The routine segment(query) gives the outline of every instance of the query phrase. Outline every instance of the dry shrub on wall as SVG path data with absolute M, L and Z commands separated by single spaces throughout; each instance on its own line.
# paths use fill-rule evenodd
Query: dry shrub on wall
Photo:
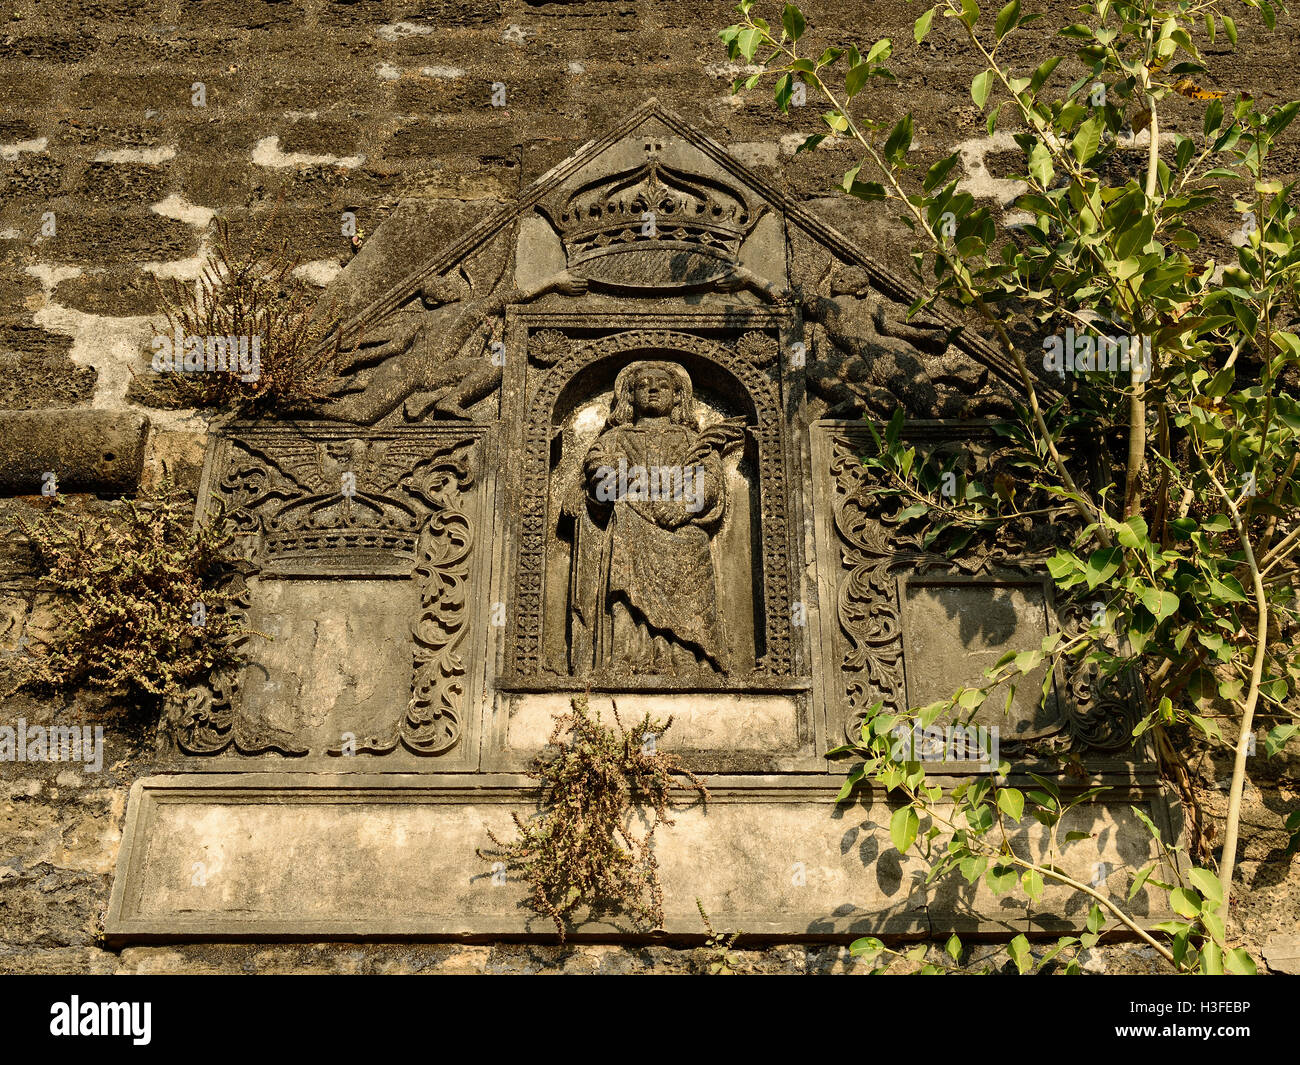
M 244 661 L 242 646 L 252 634 L 241 630 L 226 609 L 235 597 L 225 587 L 239 565 L 228 553 L 231 538 L 218 521 L 194 528 L 192 497 L 173 486 L 165 485 L 134 498 L 116 501 L 106 512 L 90 513 L 56 496 L 41 504 L 45 511 L 31 521 L 16 516 L 13 523 L 28 541 L 38 568 L 40 590 L 54 593 L 51 634 L 13 659 L 6 688 L 11 692 L 23 689 L 38 693 L 64 693 L 89 688 L 155 705 L 161 697 L 176 695 L 211 672 L 237 669 Z
M 284 242 L 271 243 L 268 234 L 275 212 L 243 247 L 236 243 L 225 220 L 217 220 L 214 251 L 196 282 L 158 281 L 168 333 L 153 339 L 152 368 L 161 375 L 157 384 L 181 406 L 225 408 L 251 415 L 269 409 L 284 412 L 308 409 L 323 398 L 338 354 L 337 309 L 332 303 L 317 309 L 315 295 L 291 276 L 301 263 Z
M 613 706 L 617 731 L 604 723 L 585 695 L 573 699 L 571 712 L 556 716 L 547 749 L 533 764 L 542 788 L 538 815 L 527 821 L 512 813 L 519 836 L 509 843 L 488 832 L 498 851 L 479 851 L 484 861 L 504 860 L 506 866 L 520 870 L 531 886 L 530 905 L 553 921 L 562 942 L 566 937 L 564 918 L 582 903 L 593 917 L 606 912 L 621 912 L 643 927 L 656 928 L 663 924 L 663 896 L 654 849 L 655 831 L 660 824 L 671 826 L 670 793 L 675 783 L 693 790 L 702 801 L 709 797 L 704 782 L 689 771 L 676 756 L 660 752 L 657 745 L 672 723 L 647 716 L 628 730 Z M 639 817 L 644 831 L 633 832 L 630 825 Z

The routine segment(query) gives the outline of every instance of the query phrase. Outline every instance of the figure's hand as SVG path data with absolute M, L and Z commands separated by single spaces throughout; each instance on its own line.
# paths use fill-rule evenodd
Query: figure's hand
M 611 466 L 601 462 L 588 462 L 584 467 L 585 480 L 587 493 L 590 499 L 600 504 L 609 505 L 617 500 L 617 479 L 610 476 Z
M 589 280 L 579 277 L 567 271 L 558 274 L 549 287 L 553 291 L 564 295 L 573 296 L 585 294 L 589 289 Z
M 715 280 L 714 285 L 719 292 L 733 293 L 737 292 L 747 287 L 749 280 L 745 275 L 744 268 L 737 266 L 731 266 L 727 272 Z
M 672 501 L 657 501 L 654 505 L 653 512 L 656 524 L 663 528 L 671 530 L 679 528 L 687 523 L 691 516 L 683 503 Z
M 739 265 L 733 265 L 727 272 L 714 281 L 715 288 L 720 292 L 733 293 L 743 290 L 751 290 L 776 302 L 782 302 L 790 297 L 789 289 L 781 287 L 778 283 L 769 281 L 757 275 L 747 268 Z

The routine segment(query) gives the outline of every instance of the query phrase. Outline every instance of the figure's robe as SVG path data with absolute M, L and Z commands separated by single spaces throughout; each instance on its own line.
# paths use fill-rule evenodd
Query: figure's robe
M 695 459 L 688 455 L 699 434 L 678 425 L 622 426 L 604 431 L 592 446 L 583 462 L 589 501 L 578 516 L 571 594 L 573 608 L 572 665 L 577 673 L 594 666 L 632 673 L 667 672 L 687 664 L 718 671 L 726 670 L 726 641 L 720 610 L 709 528 L 721 519 L 725 506 L 722 464 L 714 451 Z M 602 472 L 620 469 L 620 459 L 626 469 L 692 469 L 694 483 L 684 487 L 687 499 L 637 498 L 633 483 L 627 496 L 608 502 L 596 498 Z M 631 620 L 618 624 L 620 605 Z

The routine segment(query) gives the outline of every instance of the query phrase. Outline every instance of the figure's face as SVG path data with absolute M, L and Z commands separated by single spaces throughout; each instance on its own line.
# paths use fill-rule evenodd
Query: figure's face
M 633 385 L 632 396 L 634 408 L 638 414 L 652 416 L 665 416 L 672 410 L 675 392 L 675 383 L 671 375 L 658 370 L 646 370 L 639 373 Z

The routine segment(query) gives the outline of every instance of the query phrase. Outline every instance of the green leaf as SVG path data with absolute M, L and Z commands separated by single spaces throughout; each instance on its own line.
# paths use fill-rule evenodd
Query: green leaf
M 1086 165 L 1095 154 L 1100 144 L 1101 134 L 1104 123 L 1101 116 L 1093 115 L 1083 122 L 1079 127 L 1071 143 L 1071 150 L 1077 161 L 1082 165 Z
M 1030 175 L 1044 188 L 1050 188 L 1054 172 L 1049 149 L 1042 143 L 1037 141 L 1032 148 L 1029 155 L 1028 167 Z
M 1238 37 L 1238 32 L 1234 20 L 1226 15 L 1220 15 L 1222 20 L 1230 42 L 1234 47 L 1237 43 Z
M 1157 621 L 1161 621 L 1170 616 L 1178 610 L 1179 604 L 1179 597 L 1173 592 L 1148 586 L 1142 586 L 1140 590 L 1140 598 L 1143 605 L 1150 611 Z
M 1205 909 L 1200 916 L 1200 921 L 1213 940 L 1222 947 L 1225 943 L 1226 930 L 1222 918 L 1215 912 Z
M 896 849 L 901 853 L 906 854 L 911 847 L 916 837 L 919 827 L 919 818 L 915 809 L 911 805 L 895 811 L 891 819 L 890 831 L 891 839 Z
M 888 198 L 888 192 L 883 184 L 876 182 L 862 182 L 854 181 L 847 190 L 854 197 L 870 202 L 881 201 Z
M 903 116 L 892 130 L 884 145 L 883 154 L 886 160 L 897 165 L 904 160 L 912 140 L 912 117 L 910 113 Z
M 882 62 L 887 59 L 892 53 L 892 41 L 888 38 L 882 38 L 874 43 L 864 60 L 865 63 L 870 64 L 877 61 Z
M 1248 602 L 1247 598 L 1238 581 L 1233 576 L 1225 576 L 1222 581 L 1211 578 L 1208 582 L 1211 593 L 1228 602 Z
M 1028 674 L 1042 663 L 1044 656 L 1040 650 L 1035 649 L 1015 654 L 1013 661 L 1013 669 L 1022 674 Z
M 929 32 L 935 11 L 935 8 L 932 7 L 921 15 L 914 23 L 913 32 L 915 42 L 919 44 Z
M 941 184 L 955 166 L 959 159 L 959 153 L 954 153 L 936 162 L 930 167 L 923 182 L 923 188 L 924 192 L 930 192 Z
M 1192 918 L 1199 915 L 1202 907 L 1200 897 L 1192 890 L 1177 886 L 1170 894 L 1170 904 L 1174 911 L 1183 917 Z
M 1022 819 L 1024 806 L 1024 796 L 1019 790 L 1012 788 L 1004 788 L 998 791 L 997 798 L 998 807 L 1014 821 L 1018 822 Z
M 1228 972 L 1238 975 L 1257 975 L 1257 967 L 1252 957 L 1242 948 L 1236 948 L 1224 954 L 1224 963 Z
M 1124 523 L 1119 525 L 1116 530 L 1118 542 L 1123 546 L 1131 550 L 1144 550 L 1149 543 L 1148 534 L 1148 527 L 1144 519 L 1140 516 L 1132 516 Z
M 962 947 L 959 937 L 954 932 L 945 945 L 945 952 L 952 958 L 954 962 L 960 963 Z
M 849 947 L 851 955 L 855 957 L 865 957 L 868 961 L 883 952 L 885 948 L 883 942 L 874 937 L 863 937 L 852 942 Z
M 1195 868 L 1190 871 L 1188 878 L 1201 895 L 1216 906 L 1222 903 L 1223 899 L 1222 888 L 1218 877 L 1207 869 Z
M 1135 879 L 1133 884 L 1130 889 L 1128 897 L 1131 901 L 1142 888 L 1155 868 L 1155 863 L 1153 862 L 1140 871 Z
M 1000 895 L 1013 888 L 1018 878 L 1014 866 L 993 866 L 985 875 L 986 883 L 995 896 Z
M 1008 945 L 1008 951 L 1019 973 L 1023 975 L 1032 965 L 1032 956 L 1027 938 L 1022 934 L 1018 934 Z
M 959 865 L 960 872 L 969 884 L 976 882 L 988 866 L 988 859 L 980 856 L 969 856 L 962 859 Z
M 816 65 L 818 69 L 836 62 L 844 53 L 844 49 L 836 47 L 828 47 L 819 58 Z
M 1278 754 L 1300 727 L 1295 724 L 1279 724 L 1271 729 L 1265 738 L 1265 751 L 1267 756 L 1271 758 Z
M 1035 902 L 1043 895 L 1043 880 L 1038 871 L 1030 869 L 1024 872 L 1021 878 L 1022 886 L 1029 898 Z
M 1000 42 L 1012 28 L 1017 24 L 1020 8 L 1020 0 L 1011 0 L 1008 4 L 1002 8 L 996 19 L 995 26 L 995 39 Z
M 1217 131 L 1222 123 L 1224 111 L 1223 101 L 1219 99 L 1211 102 L 1207 108 L 1203 123 L 1203 131 L 1206 137 Z
M 1047 567 L 1052 578 L 1057 581 L 1062 580 L 1077 570 L 1082 568 L 1082 565 L 1075 556 L 1065 550 L 1058 550 L 1057 554 L 1047 560 Z
M 850 99 L 858 94 L 869 78 L 871 69 L 868 60 L 853 67 L 847 72 L 845 82 L 845 92 Z
M 1062 60 L 1063 56 L 1058 55 L 1050 57 L 1039 66 L 1029 80 L 1028 91 L 1035 94 L 1040 90 Z
M 983 109 L 987 100 L 993 79 L 992 71 L 987 70 L 975 76 L 971 83 L 971 96 L 977 106 Z
M 1108 580 L 1117 573 L 1123 557 L 1122 549 L 1116 547 L 1099 549 L 1091 554 L 1085 567 L 1085 574 L 1089 591 L 1093 591 L 1100 584 Z
M 1000 101 L 992 110 L 989 114 L 986 124 L 986 129 L 990 137 L 993 135 L 996 129 L 999 115 L 1006 101 Z
M 806 20 L 800 9 L 793 4 L 787 2 L 784 6 L 782 13 L 782 24 L 786 33 L 792 41 L 797 41 L 803 34 L 806 28 Z
M 792 95 L 792 76 L 788 73 L 783 73 L 778 78 L 774 87 L 774 98 L 778 108 L 783 114 L 788 112 L 789 103 Z

